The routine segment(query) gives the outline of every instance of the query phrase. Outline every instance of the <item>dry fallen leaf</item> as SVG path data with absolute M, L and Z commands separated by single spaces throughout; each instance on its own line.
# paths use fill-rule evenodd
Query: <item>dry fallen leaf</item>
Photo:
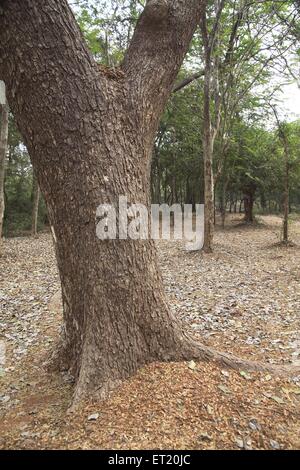
M 192 370 L 195 370 L 196 368 L 196 364 L 192 359 L 188 364 L 188 368 Z
M 89 415 L 87 419 L 89 420 L 87 421 L 96 421 L 99 417 L 100 416 L 99 413 L 95 413 L 90 415 Z

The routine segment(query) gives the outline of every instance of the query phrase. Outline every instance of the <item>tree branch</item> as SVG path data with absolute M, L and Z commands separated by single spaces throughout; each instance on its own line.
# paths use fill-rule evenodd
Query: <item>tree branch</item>
M 213 28 L 209 36 L 209 48 L 210 54 L 213 52 L 216 38 L 218 34 L 219 30 L 220 21 L 223 9 L 224 9 L 225 4 L 225 0 L 221 0 L 218 6 L 217 6 L 215 19 L 214 21 Z
M 138 101 L 144 124 L 147 128 L 151 124 L 155 129 L 160 115 L 172 90 L 172 85 L 175 80 L 195 30 L 200 21 L 204 0 L 187 0 L 183 2 L 179 0 L 149 0 L 138 22 L 130 45 L 125 57 L 123 68 L 127 77 L 131 98 Z
M 192 75 L 191 76 L 184 79 L 173 87 L 172 93 L 175 93 L 187 86 L 194 81 L 204 76 L 204 70 L 201 71 Z
M 234 44 L 236 40 L 238 31 L 243 19 L 246 9 L 245 4 L 242 4 L 241 8 L 237 11 L 237 15 L 232 27 L 230 36 L 228 46 L 222 66 L 226 66 L 230 64 L 234 48 Z

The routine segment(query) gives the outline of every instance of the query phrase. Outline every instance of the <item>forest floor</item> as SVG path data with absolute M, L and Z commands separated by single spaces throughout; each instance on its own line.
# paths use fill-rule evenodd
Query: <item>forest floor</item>
M 192 363 L 152 364 L 140 370 L 135 376 L 128 380 L 105 401 L 92 401 L 84 403 L 74 413 L 67 413 L 72 395 L 72 385 L 69 376 L 46 372 L 45 363 L 59 331 L 61 319 L 61 311 L 58 299 L 59 282 L 50 234 L 41 234 L 38 239 L 20 238 L 6 240 L 0 258 L 1 291 L 0 296 L 1 321 L 0 340 L 0 448 L 11 449 L 265 449 L 300 449 L 300 377 L 284 379 L 265 373 L 226 370 L 213 363 Z M 258 225 L 244 226 L 239 215 L 233 215 L 224 230 L 217 229 L 214 254 L 185 252 L 180 242 L 159 242 L 159 255 L 166 289 L 171 307 L 207 345 L 247 358 L 272 363 L 300 364 L 300 221 L 294 220 L 290 227 L 294 246 L 284 247 L 279 245 L 281 220 L 274 216 L 260 217 Z

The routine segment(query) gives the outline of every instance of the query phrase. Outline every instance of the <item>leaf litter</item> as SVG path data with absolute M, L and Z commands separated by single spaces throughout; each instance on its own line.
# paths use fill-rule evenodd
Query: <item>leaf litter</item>
M 1 319 L 0 341 L 2 346 L 0 385 L 0 447 L 8 449 L 280 449 L 300 449 L 300 377 L 285 379 L 266 374 L 220 368 L 217 364 L 195 362 L 166 364 L 154 363 L 143 368 L 104 401 L 91 400 L 83 403 L 74 413 L 67 413 L 72 397 L 72 377 L 48 372 L 44 365 L 60 332 L 61 316 L 58 276 L 50 234 L 41 234 L 38 239 L 20 238 L 6 240 L 0 260 L 1 286 L 0 297 Z M 171 307 L 203 342 L 217 349 L 233 353 L 239 356 L 281 364 L 297 363 L 300 357 L 299 318 L 300 304 L 299 269 L 300 223 L 292 225 L 294 246 L 284 248 L 276 243 L 280 225 L 280 218 L 268 216 L 263 218 L 260 227 L 241 227 L 238 220 L 232 220 L 226 231 L 217 231 L 215 252 L 210 255 L 186 252 L 178 241 L 159 242 L 158 247 L 165 286 Z M 3 360 L 3 345 L 5 345 L 5 360 Z

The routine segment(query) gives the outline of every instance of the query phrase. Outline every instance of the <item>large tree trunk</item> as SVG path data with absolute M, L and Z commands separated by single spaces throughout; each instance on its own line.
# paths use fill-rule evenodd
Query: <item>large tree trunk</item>
M 62 289 L 64 320 L 64 332 L 57 359 L 60 366 L 71 371 L 77 379 L 76 397 L 97 390 L 101 396 L 148 361 L 186 358 L 192 353 L 179 322 L 173 318 L 166 304 L 157 264 L 155 247 L 153 241 L 115 240 L 100 241 L 96 237 L 95 217 L 97 206 L 106 203 L 116 204 L 120 195 L 127 196 L 129 201 L 150 205 L 150 162 L 154 138 L 161 113 L 164 107 L 194 31 L 200 19 L 202 1 L 195 0 L 182 1 L 149 0 L 141 17 L 121 70 L 117 72 L 98 68 L 87 49 L 66 0 L 17 0 L 13 2 L 4 1 L 0 17 L 0 75 L 7 83 L 9 101 L 29 151 L 38 181 L 46 200 L 50 219 L 55 235 L 57 259 Z
M 6 155 L 7 149 L 8 127 L 8 108 L 7 104 L 0 105 L 0 244 L 1 240 L 3 228 L 3 222 L 5 205 L 4 188 L 5 164 Z

